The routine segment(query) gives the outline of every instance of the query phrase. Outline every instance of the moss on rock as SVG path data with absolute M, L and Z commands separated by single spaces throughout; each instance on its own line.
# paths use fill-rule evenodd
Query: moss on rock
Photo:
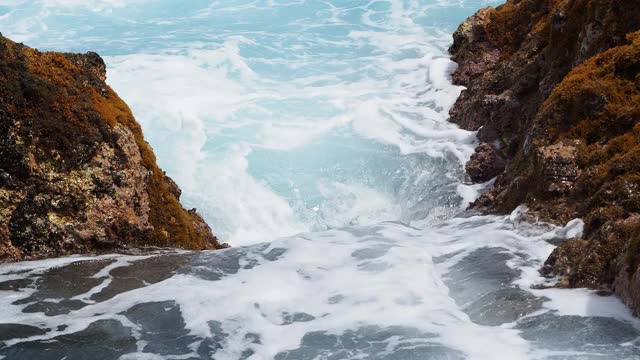
M 222 247 L 202 218 L 194 211 L 188 211 L 181 206 L 176 186 L 157 165 L 151 146 L 145 141 L 141 129 L 125 102 L 106 84 L 106 65 L 96 53 L 82 55 L 39 51 L 0 37 L 0 167 L 8 179 L 0 184 L 0 261 L 37 258 L 82 252 L 109 251 L 124 247 L 149 245 L 178 247 L 188 249 L 212 249 Z
M 586 220 L 585 238 L 567 242 L 558 248 L 547 261 L 546 270 L 565 276 L 562 285 L 577 287 L 612 287 L 636 310 L 640 311 L 640 302 L 631 299 L 632 294 L 639 294 L 640 280 L 618 281 L 624 276 L 640 276 L 636 220 L 640 211 L 640 2 L 621 0 L 508 0 L 503 6 L 482 10 L 466 21 L 473 25 L 475 36 L 460 34 L 453 41 L 466 46 L 453 46 L 451 50 L 459 66 L 454 75 L 454 81 L 467 87 L 451 111 L 451 120 L 468 129 L 477 130 L 480 140 L 501 143 L 502 151 L 507 157 L 507 169 L 495 180 L 495 186 L 472 206 L 488 212 L 508 212 L 524 202 L 538 219 L 560 224 L 578 216 Z M 472 76 L 478 68 L 486 70 L 479 76 Z M 556 154 L 555 150 L 571 150 Z

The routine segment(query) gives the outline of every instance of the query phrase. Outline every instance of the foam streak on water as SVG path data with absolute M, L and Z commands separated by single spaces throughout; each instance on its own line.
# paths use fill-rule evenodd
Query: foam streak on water
M 454 219 L 425 231 L 394 223 L 352 227 L 285 238 L 266 244 L 198 254 L 186 253 L 139 257 L 68 258 L 0 267 L 0 290 L 4 324 L 0 324 L 0 355 L 10 358 L 79 359 L 88 354 L 106 359 L 541 359 L 636 358 L 640 352 L 637 343 L 639 322 L 615 298 L 599 298 L 585 291 L 531 290 L 531 285 L 547 282 L 535 272 L 554 247 L 547 241 L 581 233 L 582 222 L 575 221 L 562 228 L 526 225 L 513 216 Z
M 455 217 L 486 185 L 466 185 L 462 168 L 476 144 L 475 135 L 447 122 L 448 111 L 462 89 L 451 84 L 450 73 L 454 66 L 446 52 L 454 28 L 478 8 L 498 2 L 489 0 L 92 0 L 0 0 L 0 30 L 7 36 L 45 50 L 100 52 L 108 63 L 108 82 L 131 106 L 161 164 L 182 188 L 184 205 L 198 208 L 221 238 L 236 247 L 218 252 L 156 254 L 142 257 L 106 256 L 95 258 L 78 257 L 0 266 L 0 359 L 388 359 L 639 359 L 640 326 L 619 301 L 584 290 L 533 289 L 532 285 L 552 285 L 556 279 L 542 278 L 537 271 L 559 241 L 581 235 L 583 223 L 577 219 L 563 228 L 521 223 L 522 208 L 510 216 Z

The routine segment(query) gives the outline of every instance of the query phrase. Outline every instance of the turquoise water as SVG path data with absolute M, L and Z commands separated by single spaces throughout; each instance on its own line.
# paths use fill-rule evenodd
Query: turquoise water
M 462 89 L 451 84 L 452 64 L 446 51 L 456 25 L 479 8 L 498 1 L 466 0 L 252 0 L 0 0 L 0 30 L 6 36 L 43 50 L 100 52 L 108 66 L 107 82 L 129 103 L 160 163 L 182 188 L 184 206 L 199 208 L 218 236 L 234 245 L 231 249 L 213 252 L 67 258 L 0 265 L 0 360 L 116 360 L 249 359 L 307 360 L 528 359 L 640 359 L 640 324 L 615 297 L 600 297 L 587 290 L 546 289 L 558 280 L 541 277 L 538 270 L 561 239 L 580 236 L 584 224 L 578 218 L 563 228 L 523 222 L 524 207 L 507 216 L 456 217 L 482 190 L 484 185 L 467 185 L 463 169 L 476 144 L 475 134 L 448 123 L 448 112 Z
M 492 2 L 482 1 L 209 1 L 29 0 L 11 1 L 0 16 L 0 26 L 6 36 L 44 50 L 83 52 L 91 50 L 102 54 L 108 65 L 108 81 L 131 106 L 161 164 L 183 189 L 185 205 L 199 209 L 222 239 L 236 245 L 255 243 L 301 232 L 322 230 L 352 224 L 366 225 L 389 220 L 409 223 L 425 219 L 442 208 L 460 208 L 473 198 L 476 190 L 465 186 L 462 168 L 475 142 L 473 133 L 461 131 L 446 122 L 448 110 L 461 89 L 450 84 L 448 74 L 454 65 L 446 58 L 452 30 L 475 9 Z

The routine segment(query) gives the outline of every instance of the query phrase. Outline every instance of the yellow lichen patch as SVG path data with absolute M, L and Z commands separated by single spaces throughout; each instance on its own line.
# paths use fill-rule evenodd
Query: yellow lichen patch
M 21 50 L 26 57 L 29 71 L 34 74 L 42 77 L 58 85 L 68 86 L 73 83 L 75 78 L 80 74 L 80 69 L 69 61 L 62 53 L 46 52 L 41 52 L 35 49 L 25 47 Z
M 24 192 L 17 190 L 0 189 L 0 219 L 8 219 L 7 215 L 8 216 L 11 212 L 13 206 L 21 201 L 25 196 Z
M 93 89 L 86 89 L 90 92 L 93 103 L 94 109 L 100 113 L 105 121 L 112 127 L 119 123 L 132 130 L 135 128 L 139 130 L 139 126 L 135 121 L 130 109 L 124 101 L 118 97 L 116 93 L 109 87 L 106 87 L 108 97 L 105 97 L 99 94 Z
M 92 89 L 92 98 L 96 109 L 110 126 L 121 124 L 131 131 L 139 148 L 144 166 L 149 170 L 151 174 L 148 184 L 150 215 L 149 220 L 154 229 L 153 236 L 148 241 L 155 245 L 164 246 L 175 244 L 188 249 L 206 249 L 206 234 L 199 233 L 194 226 L 194 218 L 182 206 L 179 201 L 171 191 L 163 173 L 156 164 L 156 158 L 149 144 L 144 140 L 141 128 L 134 118 L 128 106 L 115 93 L 112 89 L 107 88 L 108 98 L 103 97 Z
M 631 218 L 632 214 L 640 212 L 640 31 L 627 35 L 628 44 L 616 47 L 594 57 L 574 68 L 556 88 L 544 104 L 536 120 L 540 126 L 551 129 L 548 133 L 551 138 L 577 139 L 584 145 L 579 148 L 578 164 L 583 171 L 577 184 L 578 194 L 586 199 L 582 211 L 587 221 L 587 234 L 599 234 L 599 239 L 615 239 L 600 242 L 598 253 L 603 262 L 599 269 L 604 272 L 614 258 L 626 250 L 628 270 L 634 273 L 640 262 L 638 252 L 640 245 L 636 226 L 632 232 L 620 230 L 614 233 L 612 229 L 621 229 L 622 219 Z M 622 248 L 629 243 L 627 250 Z
M 493 45 L 504 50 L 507 55 L 517 50 L 520 45 L 533 27 L 544 27 L 544 25 L 535 25 L 541 23 L 549 23 L 541 20 L 548 18 L 549 14 L 548 9 L 551 3 L 555 3 L 555 1 L 549 0 L 532 0 L 530 1 L 509 1 L 489 13 L 490 21 L 487 25 L 486 31 L 489 38 Z
M 618 153 L 628 151 L 638 143 L 640 112 L 640 93 L 638 73 L 640 69 L 640 58 L 639 33 L 633 33 L 629 38 L 634 39 L 633 43 L 617 47 L 595 57 L 573 69 L 555 89 L 538 114 L 538 121 L 544 123 L 552 119 L 562 123 L 548 124 L 557 131 L 556 136 L 585 140 L 587 147 L 583 150 L 591 154 L 582 154 L 586 165 L 591 165 L 601 160 L 608 159 Z M 562 113 L 561 119 L 553 116 L 558 113 Z
M 60 227 L 63 227 L 73 223 L 73 222 L 69 217 L 61 216 L 53 212 L 49 212 L 47 215 L 50 222 Z

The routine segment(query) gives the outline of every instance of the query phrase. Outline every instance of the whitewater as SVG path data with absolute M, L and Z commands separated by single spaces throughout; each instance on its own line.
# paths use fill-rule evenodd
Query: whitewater
M 541 276 L 537 271 L 557 244 L 582 233 L 583 223 L 579 218 L 561 227 L 523 222 L 525 207 L 504 216 L 480 216 L 464 210 L 489 184 L 468 185 L 463 168 L 477 143 L 475 135 L 448 122 L 448 112 L 463 89 L 450 83 L 454 66 L 447 53 L 452 33 L 463 20 L 482 7 L 501 3 L 496 0 L 92 0 L 0 0 L 0 31 L 9 38 L 43 50 L 74 52 L 97 51 L 107 62 L 107 81 L 131 107 L 162 167 L 183 188 L 182 203 L 199 209 L 220 239 L 234 246 L 230 249 L 212 252 L 165 251 L 143 256 L 75 257 L 0 265 L 0 359 L 398 359 L 640 359 L 640 322 L 614 297 L 601 297 L 590 291 L 549 288 L 558 280 Z

